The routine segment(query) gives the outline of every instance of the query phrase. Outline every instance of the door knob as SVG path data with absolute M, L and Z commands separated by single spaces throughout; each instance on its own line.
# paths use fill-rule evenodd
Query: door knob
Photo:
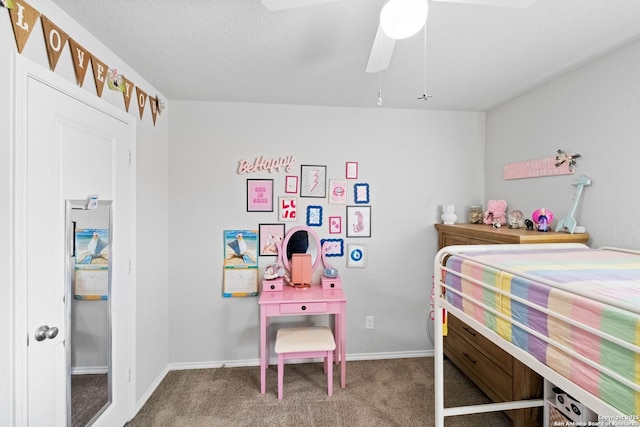
M 36 331 L 34 336 L 37 341 L 42 341 L 46 339 L 47 338 L 52 339 L 56 337 L 59 331 L 57 327 L 53 327 L 51 328 L 50 329 L 48 325 L 41 325 Z
M 57 327 L 50 327 L 45 333 L 46 336 L 50 339 L 54 339 L 57 335 L 59 331 Z

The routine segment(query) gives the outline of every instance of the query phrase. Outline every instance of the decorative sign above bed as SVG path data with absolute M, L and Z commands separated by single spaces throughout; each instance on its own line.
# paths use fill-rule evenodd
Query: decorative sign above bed
M 556 167 L 556 157 L 553 156 L 544 158 L 511 163 L 505 164 L 503 176 L 505 180 L 551 176 L 573 174 L 574 170 L 570 169 L 569 164 L 566 162 Z
M 265 158 L 262 156 L 257 157 L 252 163 L 246 160 L 240 160 L 238 166 L 238 174 L 250 173 L 264 171 L 272 172 L 276 169 L 279 173 L 283 169 L 287 172 L 291 171 L 292 166 L 295 162 L 295 157 L 291 155 L 279 158 Z

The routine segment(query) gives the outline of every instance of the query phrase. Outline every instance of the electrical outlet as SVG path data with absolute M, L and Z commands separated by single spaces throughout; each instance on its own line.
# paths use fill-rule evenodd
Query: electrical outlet
M 374 316 L 366 316 L 365 321 L 365 328 L 368 329 L 374 329 Z

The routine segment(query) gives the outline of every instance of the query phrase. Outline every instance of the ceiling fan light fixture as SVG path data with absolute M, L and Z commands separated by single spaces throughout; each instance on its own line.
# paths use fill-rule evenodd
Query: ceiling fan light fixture
M 427 0 L 389 0 L 382 9 L 380 16 L 380 23 L 385 34 L 392 39 L 404 39 L 410 37 L 418 32 L 425 25 L 428 13 L 428 4 Z

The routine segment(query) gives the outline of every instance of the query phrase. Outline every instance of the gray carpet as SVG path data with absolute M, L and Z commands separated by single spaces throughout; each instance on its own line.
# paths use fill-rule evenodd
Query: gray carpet
M 87 375 L 72 375 L 71 390 L 72 406 L 72 427 L 80 427 L 84 426 L 101 410 L 108 400 L 108 381 L 107 374 L 89 374 Z
M 430 426 L 434 425 L 433 402 L 433 358 L 412 358 L 347 362 L 347 386 L 344 390 L 339 387 L 339 369 L 334 370 L 334 396 L 327 396 L 326 380 L 321 363 L 289 364 L 285 369 L 283 401 L 277 401 L 277 387 L 276 366 L 271 366 L 267 373 L 267 392 L 262 396 L 259 391 L 259 367 L 247 367 L 170 371 L 137 415 L 128 423 L 127 427 L 150 426 L 225 426 L 342 426 L 346 427 L 399 426 Z M 451 364 L 445 361 L 445 405 L 450 406 L 489 402 L 488 398 Z M 500 427 L 512 426 L 510 419 L 502 413 L 489 413 L 446 418 L 446 427 L 459 427 L 476 425 Z

